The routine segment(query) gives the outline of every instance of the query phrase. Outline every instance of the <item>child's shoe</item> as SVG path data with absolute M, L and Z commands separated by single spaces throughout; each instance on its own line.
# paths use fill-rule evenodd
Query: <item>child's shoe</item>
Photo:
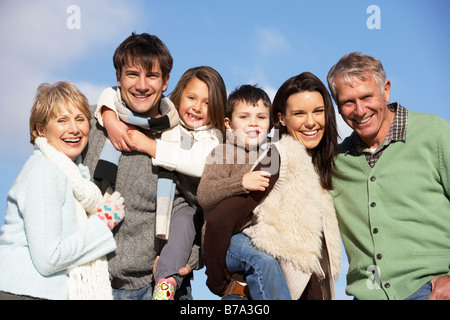
M 157 281 L 155 285 L 155 288 L 153 296 L 153 300 L 174 300 L 174 296 L 175 292 L 176 284 L 172 281 L 166 278 L 162 278 Z

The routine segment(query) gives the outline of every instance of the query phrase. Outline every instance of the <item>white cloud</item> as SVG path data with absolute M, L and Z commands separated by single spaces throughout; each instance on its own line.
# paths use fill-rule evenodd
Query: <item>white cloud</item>
M 262 86 L 262 88 L 268 95 L 272 102 L 273 102 L 273 100 L 276 94 L 277 90 L 276 88 L 272 87 L 269 85 L 266 85 Z
M 99 97 L 102 92 L 105 88 L 105 86 L 103 85 L 97 85 L 87 82 L 76 82 L 74 83 L 81 92 L 85 95 L 88 100 L 90 105 L 96 105 Z
M 132 22 L 135 10 L 128 2 L 120 0 L 98 0 L 94 2 L 86 0 L 80 0 L 76 1 L 79 11 L 77 15 L 79 19 L 79 29 L 68 29 L 67 22 L 75 14 L 67 10 L 73 1 L 42 0 L 38 1 L 16 1 L 8 0 L 0 5 L 0 28 L 1 32 L 0 37 L 4 45 L 2 49 L 2 55 L 13 55 L 9 58 L 21 59 L 28 61 L 39 62 L 38 69 L 45 67 L 55 68 L 58 63 L 66 64 L 87 54 L 93 54 L 89 50 L 93 45 L 105 43 L 117 38 L 117 34 L 121 35 L 121 30 Z
M 286 37 L 280 32 L 278 30 L 266 28 L 258 28 L 256 31 L 259 52 L 264 55 L 268 55 L 277 54 L 285 52 L 291 52 L 291 47 Z
M 353 129 L 350 128 L 347 123 L 344 122 L 341 115 L 340 115 L 335 107 L 336 118 L 338 133 L 340 137 L 339 142 L 338 140 L 339 143 L 353 132 Z
M 120 0 L 98 0 L 94 1 L 82 0 L 75 1 L 80 10 L 80 29 L 69 30 L 66 21 L 71 17 L 71 12 L 67 13 L 67 9 L 74 1 L 59 1 L 51 0 L 29 1 L 19 1 L 7 0 L 0 2 L 0 42 L 2 46 L 0 53 L 0 69 L 2 73 L 0 80 L 0 85 L 2 96 L 0 107 L 3 123 L 0 127 L 0 134 L 3 138 L 0 143 L 0 149 L 5 150 L 12 150 L 16 153 L 22 152 L 16 146 L 28 146 L 28 118 L 36 88 L 41 82 L 52 82 L 71 79 L 58 79 L 55 75 L 76 63 L 94 54 L 96 49 L 113 41 L 116 42 L 125 37 L 135 18 L 136 2 L 131 3 Z M 97 92 L 98 88 L 83 82 L 83 88 L 92 92 Z M 96 98 L 90 96 L 90 102 Z M 26 148 L 24 152 L 28 153 L 30 149 Z

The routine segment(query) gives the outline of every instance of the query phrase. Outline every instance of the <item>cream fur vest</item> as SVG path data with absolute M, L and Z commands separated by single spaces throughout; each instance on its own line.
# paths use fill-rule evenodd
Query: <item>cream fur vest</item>
M 316 274 L 321 281 L 322 292 L 324 283 L 326 284 L 329 298 L 334 298 L 334 282 L 337 278 L 340 270 L 341 252 L 340 237 L 336 215 L 330 193 L 321 187 L 319 177 L 314 168 L 311 159 L 303 145 L 289 135 L 283 135 L 279 142 L 274 143 L 280 154 L 281 161 L 279 178 L 271 192 L 255 210 L 252 225 L 244 231 L 252 240 L 253 244 L 259 249 L 277 258 L 285 276 L 293 299 L 298 299 L 301 295 L 309 280 L 312 273 Z M 323 252 L 327 252 L 326 256 L 322 258 Z

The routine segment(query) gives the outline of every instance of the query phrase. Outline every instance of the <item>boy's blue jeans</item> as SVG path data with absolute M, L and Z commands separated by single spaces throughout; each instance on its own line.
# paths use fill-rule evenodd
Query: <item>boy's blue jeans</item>
M 291 300 L 290 292 L 280 266 L 277 260 L 271 256 L 263 252 L 256 249 L 251 242 L 249 237 L 242 233 L 238 233 L 232 236 L 226 259 L 227 267 L 230 274 L 237 272 L 242 272 L 246 274 L 246 279 L 252 300 Z

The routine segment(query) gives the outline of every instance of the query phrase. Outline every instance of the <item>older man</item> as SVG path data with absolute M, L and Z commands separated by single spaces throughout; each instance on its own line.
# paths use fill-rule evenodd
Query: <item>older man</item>
M 449 299 L 450 295 L 450 123 L 435 115 L 413 112 L 396 103 L 389 103 L 391 83 L 387 80 L 382 64 L 375 58 L 358 53 L 350 53 L 342 58 L 328 73 L 328 84 L 343 120 L 355 131 L 342 142 L 336 164 L 338 176 L 333 180 L 334 190 L 333 194 L 343 240 L 349 261 L 347 293 L 358 299 Z

